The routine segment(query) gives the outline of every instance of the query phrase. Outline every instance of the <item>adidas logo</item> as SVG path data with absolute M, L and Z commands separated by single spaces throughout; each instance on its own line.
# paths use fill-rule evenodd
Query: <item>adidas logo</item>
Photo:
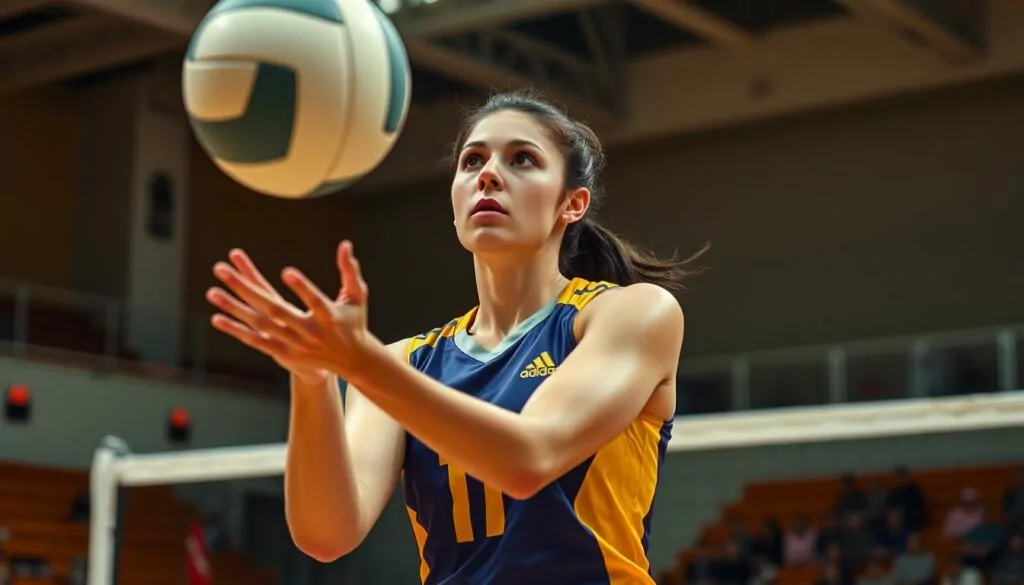
M 528 378 L 545 377 L 554 373 L 558 369 L 547 351 L 543 352 L 523 369 L 520 373 L 520 377 L 524 379 Z

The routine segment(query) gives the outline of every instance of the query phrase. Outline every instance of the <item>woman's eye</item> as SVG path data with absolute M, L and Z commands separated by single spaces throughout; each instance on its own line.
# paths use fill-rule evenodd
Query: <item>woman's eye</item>
M 513 158 L 513 164 L 517 166 L 524 165 L 535 165 L 536 163 L 535 159 L 530 154 L 526 153 L 517 153 Z
M 463 168 L 471 168 L 482 164 L 482 157 L 476 154 L 469 154 L 464 157 L 463 162 Z

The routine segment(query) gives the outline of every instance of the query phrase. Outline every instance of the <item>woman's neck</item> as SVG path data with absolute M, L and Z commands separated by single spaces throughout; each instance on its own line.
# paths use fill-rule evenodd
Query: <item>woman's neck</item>
M 565 288 L 569 281 L 558 270 L 557 248 L 553 253 L 544 250 L 523 258 L 513 258 L 505 257 L 498 260 L 486 260 L 479 257 L 474 259 L 479 308 L 471 326 L 471 333 L 482 340 L 499 341 L 519 324 L 544 307 Z

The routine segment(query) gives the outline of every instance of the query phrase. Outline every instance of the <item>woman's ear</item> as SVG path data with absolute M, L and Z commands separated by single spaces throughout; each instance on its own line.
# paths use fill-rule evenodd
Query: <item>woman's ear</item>
M 568 192 L 567 196 L 562 208 L 561 219 L 567 224 L 575 223 L 583 218 L 589 208 L 591 200 L 591 194 L 588 188 L 580 187 Z

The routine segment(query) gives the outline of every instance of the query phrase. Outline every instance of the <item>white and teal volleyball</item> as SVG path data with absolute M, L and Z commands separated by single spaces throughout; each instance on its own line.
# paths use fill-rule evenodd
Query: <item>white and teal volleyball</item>
M 340 191 L 377 167 L 392 148 L 404 124 L 409 106 L 411 90 L 410 64 L 402 41 L 387 15 L 370 0 L 222 0 L 212 8 L 193 34 L 183 66 L 183 98 L 195 137 L 217 166 L 233 179 L 256 192 L 284 198 L 309 198 Z

